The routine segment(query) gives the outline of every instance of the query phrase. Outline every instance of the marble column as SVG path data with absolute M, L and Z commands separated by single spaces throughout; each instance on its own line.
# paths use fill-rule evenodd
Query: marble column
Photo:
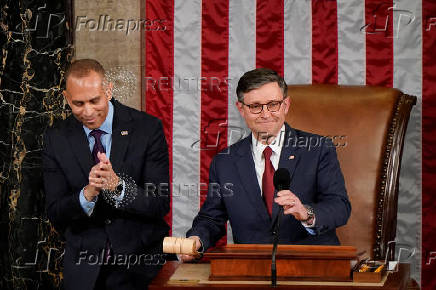
M 45 214 L 45 196 L 43 191 L 41 161 L 42 136 L 46 128 L 56 120 L 65 118 L 68 113 L 65 109 L 65 105 L 61 92 L 63 84 L 63 73 L 72 53 L 72 35 L 70 22 L 72 7 L 71 0 L 42 0 L 38 1 L 22 0 L 2 0 L 0 6 L 0 44 L 1 48 L 0 77 L 0 246 L 0 289 L 60 289 L 62 278 L 61 266 L 63 247 L 61 238 L 50 225 Z

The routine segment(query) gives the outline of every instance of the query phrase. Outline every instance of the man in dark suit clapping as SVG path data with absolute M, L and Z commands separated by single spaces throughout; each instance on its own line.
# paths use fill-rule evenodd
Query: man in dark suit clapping
M 106 81 L 104 68 L 96 60 L 84 59 L 73 62 L 66 73 L 66 88 L 63 94 L 71 109 L 72 115 L 47 130 L 44 139 L 43 161 L 47 211 L 49 219 L 66 240 L 66 246 L 64 260 L 64 284 L 66 289 L 145 289 L 147 284 L 158 272 L 165 259 L 161 248 L 163 237 L 167 235 L 169 228 L 163 218 L 169 210 L 169 167 L 168 150 L 160 120 L 147 114 L 125 106 L 112 99 L 112 84 Z

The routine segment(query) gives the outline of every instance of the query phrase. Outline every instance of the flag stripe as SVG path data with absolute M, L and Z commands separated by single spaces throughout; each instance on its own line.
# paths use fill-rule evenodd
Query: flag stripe
M 180 237 L 185 235 L 199 209 L 199 197 L 198 186 L 200 178 L 199 173 L 200 153 L 199 149 L 200 115 L 201 110 L 200 99 L 201 95 L 197 85 L 201 75 L 201 0 L 186 1 L 182 0 L 175 0 L 174 17 L 174 87 L 173 126 L 173 173 L 173 190 L 172 194 L 173 200 L 173 219 L 172 224 L 173 236 Z
M 256 0 L 243 1 L 237 0 L 229 0 L 229 64 L 228 71 L 229 77 L 228 100 L 228 146 L 240 140 L 245 135 L 249 133 L 245 123 L 238 111 L 235 104 L 237 102 L 236 89 L 239 78 L 247 71 L 254 69 L 256 64 L 256 31 L 255 27 L 256 17 Z
M 256 40 L 255 36 L 256 32 L 255 26 L 256 16 L 256 0 L 241 1 L 239 0 L 229 0 L 229 64 L 228 71 L 229 77 L 228 100 L 228 146 L 238 141 L 248 133 L 245 122 L 241 117 L 237 109 L 235 104 L 237 100 L 236 92 L 237 82 L 242 74 L 247 71 L 251 70 L 255 68 L 256 50 Z M 233 243 L 233 238 L 230 225 L 227 228 L 227 243 Z
M 201 69 L 203 81 L 201 83 L 201 129 L 200 174 L 200 181 L 203 185 L 207 185 L 209 181 L 209 167 L 213 157 L 227 146 L 228 90 L 227 82 L 228 72 L 229 18 L 229 2 L 228 1 L 203 1 L 202 9 Z M 205 186 L 200 195 L 200 202 L 203 203 L 207 195 L 206 186 Z M 224 237 L 219 244 L 226 244 L 226 237 Z
M 256 67 L 263 67 L 272 69 L 276 71 L 281 75 L 283 75 L 284 59 L 284 17 L 283 0 L 271 0 L 267 1 L 257 1 L 256 10 Z
M 365 85 L 365 34 L 360 31 L 364 26 L 365 22 L 364 18 L 365 12 L 365 8 L 364 1 L 360 0 L 337 0 L 338 18 L 338 84 L 357 85 Z
M 311 56 L 312 40 L 311 36 L 312 30 L 311 5 L 311 1 L 291 0 L 284 0 L 284 7 L 284 78 L 288 84 L 310 84 L 312 81 L 312 63 Z
M 337 83 L 338 77 L 338 49 L 337 26 L 337 5 L 336 1 L 328 0 L 313 0 L 312 3 L 312 83 Z
M 366 0 L 365 5 L 365 26 L 364 31 L 366 34 L 366 84 L 371 85 L 377 85 L 381 86 L 392 87 L 393 81 L 393 46 L 392 42 L 393 32 L 393 20 L 392 9 L 393 5 L 392 1 Z
M 421 212 L 421 168 L 421 102 L 422 88 L 421 84 L 422 74 L 422 66 L 421 59 L 422 55 L 421 2 L 405 0 L 397 2 L 393 12 L 393 53 L 394 57 L 393 68 L 393 86 L 400 89 L 405 93 L 417 96 L 419 100 L 412 110 L 405 138 L 401 167 L 399 184 L 398 211 L 402 214 L 397 216 L 397 242 L 419 248 L 421 236 L 420 222 Z M 415 274 L 413 278 L 419 282 L 420 278 L 419 270 L 421 263 L 421 258 L 419 252 L 410 260 L 411 265 L 415 270 Z
M 228 119 L 229 123 L 228 134 L 228 146 L 240 140 L 244 134 L 248 134 L 245 122 L 240 115 L 235 104 L 237 102 L 236 89 L 239 78 L 247 71 L 254 69 L 256 64 L 256 31 L 255 27 L 256 17 L 256 0 L 243 1 L 235 0 L 229 0 L 229 63 L 228 72 L 229 76 L 228 99 Z
M 436 222 L 436 213 L 434 209 L 436 202 L 436 196 L 434 193 L 436 186 L 436 180 L 435 176 L 436 168 L 436 150 L 434 144 L 436 144 L 436 131 L 434 125 L 436 121 L 436 59 L 434 55 L 436 50 L 436 3 L 432 0 L 423 0 L 422 4 L 423 18 L 423 54 L 422 58 L 423 68 L 423 101 L 422 124 L 422 152 L 423 156 L 422 161 L 422 191 L 423 193 L 422 200 L 422 290 L 436 289 L 436 279 L 433 278 L 436 271 Z
M 172 111 L 173 113 L 173 98 L 172 79 L 174 75 L 173 68 L 173 44 L 174 46 L 173 29 L 174 3 L 171 1 L 164 3 L 158 0 L 150 0 L 146 2 L 146 19 L 165 19 L 166 30 L 157 32 L 155 31 L 146 31 L 145 37 L 146 55 L 146 59 L 145 72 L 146 76 L 145 83 L 145 109 L 146 112 L 158 117 L 162 120 L 165 134 L 169 148 L 170 180 L 172 182 L 172 142 L 173 120 Z M 166 217 L 166 220 L 171 227 L 172 223 L 172 209 Z M 171 209 L 172 207 L 172 197 L 171 199 Z

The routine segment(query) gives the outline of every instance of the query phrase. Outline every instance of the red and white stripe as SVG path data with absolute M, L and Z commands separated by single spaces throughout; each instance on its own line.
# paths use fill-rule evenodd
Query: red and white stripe
M 171 0 L 167 1 L 147 0 L 145 7 L 146 19 L 165 19 L 166 31 L 145 31 L 143 50 L 145 62 L 143 89 L 143 110 L 162 118 L 169 146 L 172 187 L 172 210 L 168 217 L 173 236 L 184 236 L 205 197 L 209 166 L 212 157 L 222 148 L 237 141 L 247 129 L 235 107 L 237 81 L 243 73 L 256 67 L 270 67 L 283 74 L 288 84 L 332 83 L 358 85 L 376 85 L 400 88 L 403 92 L 418 96 L 418 104 L 414 107 L 407 131 L 401 171 L 397 235 L 399 241 L 417 249 L 418 253 L 413 259 L 412 276 L 423 284 L 424 289 L 433 289 L 436 285 L 431 276 L 436 267 L 436 243 L 432 237 L 436 234 L 434 206 L 436 198 L 432 193 L 436 185 L 433 176 L 436 166 L 433 127 L 436 104 L 436 58 L 432 56 L 436 47 L 436 4 L 431 0 L 311 0 L 273 0 L 269 1 L 251 0 Z M 232 241 L 230 227 L 228 227 L 227 243 Z
M 170 181 L 173 177 L 173 171 L 171 165 L 173 161 L 173 146 L 172 142 L 173 136 L 173 88 L 171 80 L 174 75 L 174 2 L 170 1 L 165 2 L 159 1 L 146 1 L 146 19 L 165 19 L 166 28 L 165 33 L 146 33 L 144 42 L 145 64 L 145 74 L 147 77 L 145 81 L 145 90 L 143 105 L 145 110 L 152 115 L 157 116 L 162 120 L 169 149 L 170 173 Z M 166 219 L 169 224 L 172 225 L 172 209 Z

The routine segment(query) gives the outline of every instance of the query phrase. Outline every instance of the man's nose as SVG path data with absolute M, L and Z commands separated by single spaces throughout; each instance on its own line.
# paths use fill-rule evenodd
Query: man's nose
M 84 110 L 83 112 L 84 116 L 88 116 L 87 117 L 92 115 L 93 114 L 93 110 L 92 106 L 88 105 L 84 105 Z
M 267 118 L 271 116 L 271 113 L 268 109 L 267 104 L 264 104 L 262 110 L 260 114 L 262 116 L 260 117 Z

